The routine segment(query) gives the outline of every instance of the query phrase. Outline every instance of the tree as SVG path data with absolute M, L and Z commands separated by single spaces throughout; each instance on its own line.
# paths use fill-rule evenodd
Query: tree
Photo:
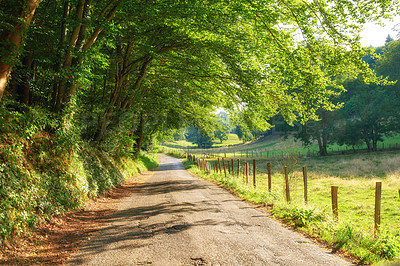
M 318 113 L 320 120 L 316 121 L 311 120 L 306 122 L 303 126 L 299 127 L 299 129 L 295 135 L 295 138 L 302 141 L 305 146 L 312 145 L 314 140 L 317 141 L 319 149 L 319 153 L 322 157 L 328 155 L 327 145 L 334 142 L 335 127 L 335 112 L 328 112 L 324 110 L 319 110 Z
M 387 37 L 386 36 L 385 45 L 386 45 L 392 41 L 394 41 L 394 40 L 389 33 Z
M 0 35 L 1 39 L 0 48 L 0 102 L 2 98 L 12 69 L 15 64 L 15 60 L 18 56 L 19 50 L 24 36 L 24 32 L 31 22 L 34 15 L 35 11 L 39 4 L 39 0 L 25 0 L 23 1 L 5 0 L 0 2 L 1 12 L 0 19 L 3 21 L 2 28 L 0 28 Z
M 231 121 L 229 115 L 224 111 L 220 111 L 217 116 L 218 120 L 217 119 L 218 124 L 218 128 L 215 130 L 214 137 L 220 140 L 221 143 L 226 140 L 228 140 L 229 133 L 231 133 L 232 129 Z
M 212 137 L 199 130 L 194 127 L 189 127 L 187 132 L 186 137 L 187 141 L 191 142 L 195 144 L 200 148 L 208 148 L 212 147 L 213 142 Z
M 392 41 L 386 45 L 382 58 L 377 62 L 376 71 L 381 75 L 382 75 L 389 78 L 388 79 L 392 81 L 396 81 L 400 79 L 400 40 L 396 40 L 398 41 Z M 399 84 L 395 87 L 400 88 Z
M 189 123 L 206 132 L 214 130 L 210 113 L 221 107 L 233 113 L 239 111 L 243 114 L 243 120 L 248 128 L 262 131 L 271 126 L 267 121 L 280 112 L 288 123 L 316 118 L 318 109 L 333 110 L 337 107 L 330 99 L 343 88 L 337 78 L 346 73 L 356 76 L 361 72 L 366 80 L 377 80 L 366 63 L 361 60 L 366 51 L 359 45 L 356 32 L 359 24 L 395 10 L 399 4 L 387 1 L 371 1 L 363 0 L 355 7 L 351 0 L 317 2 L 295 1 L 281 1 L 275 4 L 265 0 L 254 2 L 236 0 L 230 1 L 176 1 L 158 0 L 150 1 L 112 0 L 102 1 L 80 0 L 49 0 L 38 6 L 33 25 L 24 35 L 25 43 L 21 46 L 20 57 L 1 52 L 1 59 L 10 58 L 22 66 L 13 78 L 16 82 L 8 86 L 12 97 L 20 97 L 23 102 L 30 96 L 33 105 L 40 104 L 65 118 L 73 119 L 82 114 L 93 113 L 92 122 L 84 136 L 101 144 L 112 134 L 133 142 L 144 141 L 164 127 L 176 128 Z M 14 8 L 4 9 L 1 16 L 13 16 Z M 170 119 L 168 113 L 179 114 L 175 119 Z M 380 9 L 379 14 L 371 14 L 370 10 Z M 150 119 L 156 111 L 159 119 Z M 26 66 L 30 75 L 23 75 Z M 16 83 L 20 89 L 10 89 Z M 22 17 L 18 11 L 14 17 Z M 347 32 L 355 32 L 347 37 Z M 135 148 L 141 150 L 137 142 Z
M 237 125 L 234 131 L 237 135 L 239 139 L 243 141 L 243 142 L 252 140 L 253 138 L 253 136 L 251 132 L 246 126 L 242 125 Z
M 347 91 L 345 95 L 346 99 L 344 107 L 341 111 L 344 115 L 343 116 L 346 120 L 346 131 L 338 138 L 351 145 L 354 145 L 358 142 L 357 137 L 364 141 L 369 151 L 377 151 L 377 143 L 382 140 L 383 136 L 391 134 L 396 131 L 398 114 L 399 102 L 396 92 L 392 90 L 390 86 L 381 86 L 374 84 L 368 85 L 359 80 L 353 80 L 345 83 Z M 350 139 L 347 135 L 352 135 Z
M 345 144 L 352 147 L 354 152 L 355 152 L 355 147 L 356 145 L 360 145 L 362 142 L 363 137 L 362 132 L 360 129 L 360 124 L 356 121 L 349 119 L 344 122 L 338 129 L 338 133 L 334 135 L 336 135 L 336 141 L 339 145 L 343 145 Z

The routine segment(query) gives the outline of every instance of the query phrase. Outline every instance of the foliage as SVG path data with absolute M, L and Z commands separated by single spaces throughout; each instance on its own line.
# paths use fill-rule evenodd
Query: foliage
M 253 138 L 253 136 L 251 132 L 246 126 L 242 125 L 237 125 L 234 130 L 234 132 L 238 135 L 239 139 L 243 141 L 243 142 L 252 140 Z
M 191 142 L 195 144 L 200 148 L 209 148 L 212 146 L 213 142 L 213 138 L 209 135 L 193 127 L 189 127 L 186 134 L 186 139 Z
M 0 116 L 4 122 L 0 126 L 0 196 L 1 200 L 0 209 L 0 242 L 20 233 L 33 226 L 40 220 L 78 208 L 90 198 L 96 197 L 106 191 L 120 184 L 125 178 L 130 177 L 134 173 L 156 167 L 156 158 L 143 155 L 140 161 L 135 162 L 128 157 L 113 158 L 107 153 L 98 149 L 74 136 L 74 131 L 63 131 L 59 130 L 52 132 L 59 118 L 38 108 L 30 108 L 11 101 L 4 101 L 0 107 Z
M 328 155 L 327 146 L 334 144 L 351 146 L 355 151 L 355 146 L 360 145 L 363 141 L 369 151 L 377 151 L 378 142 L 382 142 L 384 136 L 389 136 L 400 131 L 398 111 L 399 109 L 399 86 L 393 82 L 381 84 L 375 83 L 366 84 L 360 77 L 353 79 L 343 78 L 341 83 L 346 90 L 340 97 L 332 98 L 333 102 L 342 103 L 342 108 L 333 112 L 329 112 L 323 109 L 317 109 L 318 120 L 310 120 L 301 125 L 297 124 L 291 128 L 285 123 L 277 128 L 285 133 L 294 131 L 296 139 L 301 140 L 305 146 L 311 146 L 317 141 L 320 155 Z M 387 46 L 375 49 L 374 53 L 363 58 L 372 69 L 376 69 L 379 74 L 386 76 L 388 80 L 396 81 L 400 76 L 397 72 L 399 62 L 396 58 L 399 48 L 399 41 L 392 40 L 385 45 Z
M 324 156 L 328 154 L 327 145 L 334 141 L 334 134 L 336 133 L 336 129 L 334 126 L 336 121 L 335 116 L 338 112 L 328 112 L 324 110 L 318 110 L 317 114 L 319 114 L 319 120 L 317 121 L 313 120 L 307 121 L 304 125 L 300 126 L 295 136 L 296 140 L 301 140 L 304 146 L 309 146 L 315 141 L 317 141 L 320 155 Z
M 159 133 L 185 127 L 190 124 L 204 132 L 214 129 L 212 114 L 220 107 L 232 113 L 239 112 L 249 130 L 256 129 L 262 131 L 271 126 L 267 121 L 280 113 L 289 124 L 297 120 L 305 121 L 311 118 L 316 119 L 316 111 L 320 108 L 333 111 L 336 107 L 330 98 L 342 90 L 340 77 L 349 75 L 355 77 L 362 72 L 363 80 L 376 80 L 367 65 L 361 59 L 368 51 L 359 46 L 357 32 L 363 22 L 389 16 L 398 8 L 398 3 L 387 1 L 361 1 L 356 5 L 350 0 L 311 3 L 296 1 L 285 1 L 275 4 L 265 1 L 251 3 L 240 1 L 214 1 L 205 3 L 201 1 L 98 1 L 58 1 L 40 3 L 35 13 L 34 23 L 24 34 L 24 44 L 19 51 L 20 57 L 14 57 L 14 71 L 8 87 L 9 96 L 31 105 L 40 105 L 44 108 L 60 114 L 72 104 L 74 114 L 89 117 L 90 123 L 83 135 L 84 139 L 102 142 L 116 138 L 118 143 L 115 147 L 107 147 L 116 152 L 139 154 L 137 150 L 151 146 L 151 139 Z M 11 1 L 1 1 L 3 23 L 0 30 L 12 29 L 14 23 Z M 232 129 L 223 126 L 216 134 L 222 141 Z M 376 14 L 370 10 L 380 10 Z M 244 134 L 245 140 L 250 134 Z

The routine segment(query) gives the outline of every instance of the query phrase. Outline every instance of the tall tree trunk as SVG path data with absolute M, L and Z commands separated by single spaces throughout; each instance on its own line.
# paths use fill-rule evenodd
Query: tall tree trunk
M 136 148 L 134 156 L 135 159 L 138 159 L 140 155 L 140 153 L 143 143 L 144 133 L 145 117 L 146 116 L 142 113 L 141 112 L 139 125 L 137 133 L 138 137 L 136 144 Z
M 369 152 L 373 151 L 372 150 L 371 144 L 369 139 L 367 129 L 366 131 L 364 128 L 363 133 L 364 140 L 367 146 Z
M 319 154 L 322 156 L 326 156 L 327 154 L 326 143 L 326 139 L 325 137 L 325 141 L 323 136 L 318 136 L 317 139 L 318 144 L 319 148 Z
M 87 15 L 91 6 L 92 0 L 79 0 L 76 14 L 76 20 L 79 24 L 72 31 L 69 43 L 69 48 L 65 55 L 63 65 L 64 70 L 69 70 L 72 66 L 81 65 L 84 61 L 84 54 L 96 41 L 99 35 L 105 29 L 102 27 L 98 27 L 94 29 L 90 37 L 86 39 L 87 27 L 82 25 L 82 21 Z M 52 94 L 56 96 L 54 103 L 54 111 L 59 112 L 61 111 L 63 103 L 68 103 L 71 98 L 75 93 L 77 86 L 73 81 L 69 84 L 64 78 L 57 87 L 57 92 Z M 102 10 L 98 17 L 99 21 L 104 18 L 108 21 L 111 21 L 114 17 L 118 9 L 118 5 L 117 0 L 110 0 L 109 4 Z M 76 60 L 73 60 L 73 55 L 77 52 L 81 53 Z M 113 5 L 113 9 L 109 10 Z
M 321 155 L 325 156 L 328 155 L 327 146 L 327 135 L 323 133 L 322 136 L 322 142 L 323 154 Z
M 10 74 L 12 70 L 12 65 L 9 64 L 10 59 L 16 56 L 17 50 L 21 46 L 22 39 L 24 32 L 31 22 L 36 9 L 39 4 L 39 0 L 27 0 L 23 3 L 28 8 L 23 8 L 22 14 L 19 14 L 19 18 L 23 19 L 24 23 L 18 22 L 12 31 L 10 31 L 4 41 L 5 44 L 0 47 L 3 50 L 7 51 L 4 57 L 0 59 L 0 102 L 5 91 Z
M 28 105 L 29 105 L 30 101 L 30 89 L 29 80 L 32 76 L 30 75 L 33 62 L 32 58 L 26 57 L 25 56 L 23 60 L 22 59 L 23 67 L 21 70 L 16 72 L 20 72 L 20 77 L 18 83 L 17 91 L 18 97 L 21 103 Z
M 70 0 L 64 0 L 63 9 L 63 16 L 61 24 L 60 36 L 57 54 L 59 58 L 62 58 L 62 51 L 66 46 L 67 34 L 68 30 L 67 25 L 67 18 L 69 17 L 70 11 Z M 52 101 L 52 105 L 54 111 L 56 106 L 56 105 L 58 97 L 59 97 L 59 89 L 60 83 L 53 84 Z M 62 67 L 63 62 L 60 60 L 55 64 L 54 69 L 56 73 L 59 72 Z
M 104 113 L 103 113 L 99 119 L 99 125 L 96 133 L 94 137 L 94 138 L 96 142 L 100 142 L 104 139 L 106 132 L 107 127 L 109 123 L 109 119 L 111 114 L 111 108 L 107 107 L 107 108 Z
M 78 40 L 82 25 L 82 20 L 85 8 L 85 0 L 79 0 L 76 12 L 76 16 L 75 19 L 77 23 L 72 32 L 68 44 L 69 46 L 65 54 L 63 64 L 62 62 L 62 67 L 65 71 L 71 68 L 73 57 L 73 52 L 75 48 L 76 44 Z M 57 87 L 57 93 L 53 94 L 57 97 L 54 102 L 54 112 L 60 112 L 62 107 L 63 102 L 65 98 L 66 89 L 67 85 L 67 81 L 64 77 L 60 82 Z
M 377 151 L 377 135 L 376 130 L 373 130 L 372 133 L 373 138 L 372 140 L 373 148 L 372 146 L 373 152 L 375 152 Z

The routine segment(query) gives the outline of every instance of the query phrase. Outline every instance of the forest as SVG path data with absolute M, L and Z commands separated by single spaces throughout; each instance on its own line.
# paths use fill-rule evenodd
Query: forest
M 272 127 L 278 119 L 301 128 L 297 134 L 306 142 L 314 138 L 323 146 L 334 141 L 353 145 L 361 140 L 369 143 L 370 151 L 374 150 L 381 136 L 398 132 L 398 85 L 394 82 L 400 74 L 397 66 L 400 50 L 398 41 L 388 40 L 387 46 L 377 49 L 360 47 L 359 33 L 364 23 L 391 17 L 399 12 L 398 1 L 376 0 L 361 0 L 356 4 L 349 0 L 329 1 L 278 0 L 243 1 L 91 0 L 0 0 L 0 212 L 0 239 L 4 240 L 34 225 L 40 219 L 77 208 L 86 201 L 118 184 L 132 172 L 154 166 L 153 148 L 156 143 L 170 138 L 177 130 L 191 126 L 209 136 L 222 128 L 215 113 L 220 107 L 230 113 L 239 127 L 262 132 Z M 334 134 L 340 126 L 340 134 Z

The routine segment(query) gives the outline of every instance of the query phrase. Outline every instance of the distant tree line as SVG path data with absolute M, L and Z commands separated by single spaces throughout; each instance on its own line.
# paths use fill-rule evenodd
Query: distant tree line
M 294 137 L 306 146 L 316 143 L 318 144 L 320 155 L 328 155 L 327 145 L 332 144 L 347 145 L 353 148 L 364 143 L 370 152 L 377 151 L 378 142 L 382 142 L 384 136 L 389 136 L 400 133 L 400 85 L 398 81 L 400 78 L 400 40 L 395 41 L 389 34 L 386 40 L 385 46 L 375 48 L 373 53 L 363 58 L 364 61 L 381 76 L 388 79 L 392 83 L 383 85 L 373 83 L 367 84 L 362 81 L 360 77 L 353 79 L 347 79 L 342 82 L 345 90 L 341 95 L 331 99 L 335 102 L 343 107 L 334 111 L 327 111 L 319 108 L 317 112 L 319 119 L 307 121 L 305 124 L 296 123 L 294 127 L 288 126 L 282 119 L 277 129 L 284 133 L 294 132 Z

